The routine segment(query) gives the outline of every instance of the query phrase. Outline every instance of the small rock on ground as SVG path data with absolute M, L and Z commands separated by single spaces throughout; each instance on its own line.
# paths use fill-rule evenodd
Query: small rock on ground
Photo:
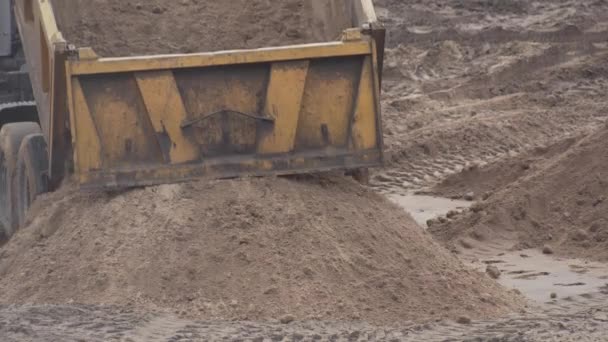
M 469 201 L 474 201 L 475 199 L 475 194 L 474 192 L 470 192 L 464 195 L 464 200 Z
M 283 324 L 288 324 L 293 322 L 294 320 L 295 322 L 295 317 L 292 315 L 284 315 L 278 320 Z
M 460 324 L 467 325 L 472 323 L 472 321 L 469 317 L 463 316 L 462 316 L 458 318 L 456 322 Z
M 501 272 L 498 268 L 498 267 L 491 265 L 490 265 L 486 268 L 486 272 L 491 278 L 496 279 L 500 278 L 501 274 Z

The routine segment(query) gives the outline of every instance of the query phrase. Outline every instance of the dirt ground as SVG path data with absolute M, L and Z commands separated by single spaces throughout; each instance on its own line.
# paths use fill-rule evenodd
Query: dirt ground
M 453 211 L 446 217 L 431 221 L 430 232 L 454 250 L 460 251 L 495 243 L 517 249 L 548 247 L 548 253 L 606 261 L 605 203 L 605 123 L 608 116 L 608 17 L 607 4 L 602 1 L 484 1 L 408 2 L 387 0 L 376 2 L 390 33 L 384 101 L 385 125 L 390 162 L 389 169 L 378 171 L 374 183 L 378 190 L 392 195 L 413 192 L 478 202 L 462 214 Z
M 126 0 L 54 0 L 54 9 L 60 29 L 70 43 L 80 47 L 92 47 L 100 56 L 109 57 L 179 53 L 209 52 L 221 50 L 246 49 L 330 41 L 339 38 L 342 30 L 351 26 L 351 7 L 347 6 L 348 0 L 283 0 L 278 2 L 265 0 L 235 0 L 227 1 L 205 0 L 148 0 L 144 1 Z M 339 15 L 324 19 L 330 9 Z
M 574 146 L 583 135 L 577 137 L 567 138 L 548 146 L 535 148 L 515 156 L 510 156 L 485 165 L 471 164 L 458 173 L 447 176 L 444 180 L 429 189 L 420 191 L 420 193 L 456 199 L 464 199 L 469 193 L 473 200 L 481 200 L 490 198 L 500 191 L 516 182 L 520 179 L 539 171 L 544 162 L 562 154 Z
M 596 342 L 605 341 L 605 333 L 608 329 L 608 312 L 605 306 L 591 306 L 567 313 L 550 311 L 496 320 L 473 321 L 469 324 L 458 324 L 451 322 L 438 322 L 421 325 L 404 323 L 397 326 L 375 326 L 360 322 L 328 322 L 314 321 L 283 324 L 276 322 L 261 323 L 255 322 L 190 321 L 166 314 L 144 313 L 126 308 L 73 305 L 46 306 L 0 306 L 0 334 L 5 342 L 91 341 L 163 342 L 168 341 L 360 341 L 399 341 L 410 342 L 481 341 L 521 342 L 555 341 L 566 342 Z
M 459 207 L 430 222 L 430 232 L 452 250 L 481 269 L 492 266 L 502 273 L 498 280 L 505 286 L 513 286 L 553 305 L 552 290 L 564 310 L 575 305 L 573 298 L 592 298 L 591 302 L 607 304 L 603 300 L 584 293 L 562 298 L 561 292 L 606 283 L 606 274 L 582 280 L 571 274 L 588 275 L 592 267 L 581 266 L 592 260 L 606 261 L 605 226 L 606 217 L 604 175 L 608 72 L 608 4 L 603 1 L 376 1 L 378 10 L 390 33 L 385 75 L 383 107 L 389 164 L 386 169 L 375 171 L 374 188 L 406 206 L 421 200 L 415 193 L 457 199 Z M 583 333 L 571 338 L 603 341 L 601 334 Z M 526 338 L 520 340 L 569 340 L 571 334 L 561 336 Z M 436 208 L 418 205 L 423 214 Z M 536 248 L 532 254 L 525 248 Z M 576 262 L 569 257 L 581 257 Z
M 514 242 L 513 248 L 550 248 L 551 253 L 574 257 L 579 257 L 608 262 L 608 215 L 606 199 L 608 187 L 607 169 L 608 163 L 608 134 L 603 127 L 599 132 L 583 138 L 564 152 L 553 157 L 533 162 L 528 174 L 522 176 L 494 193 L 485 201 L 478 202 L 472 210 L 443 224 L 435 224 L 430 228 L 434 235 L 448 241 L 458 241 L 464 238 L 472 238 L 479 240 L 509 239 Z
M 607 261 L 605 198 L 605 124 L 608 113 L 608 12 L 604 1 L 468 1 L 422 2 L 377 1 L 391 32 L 387 65 L 384 104 L 390 168 L 378 172 L 374 182 L 377 188 L 388 194 L 415 192 L 438 196 L 479 201 L 471 211 L 432 222 L 431 232 L 456 251 L 497 241 L 510 243 L 513 249 L 549 247 L 548 253 Z
M 442 181 L 448 176 L 472 166 L 479 166 L 547 147 L 570 138 L 586 134 L 603 125 L 606 119 L 608 50 L 608 4 L 602 1 L 455 1 L 414 1 L 376 0 L 378 12 L 389 29 L 389 45 L 385 73 L 383 109 L 385 133 L 390 167 L 377 173 L 375 184 L 385 194 L 420 190 Z
M 600 0 L 375 0 L 377 12 L 390 31 L 383 90 L 384 125 L 388 167 L 373 172 L 372 189 L 393 198 L 417 192 L 466 200 L 473 206 L 431 221 L 430 235 L 414 224 L 411 217 L 373 193 L 341 178 L 263 179 L 175 185 L 109 194 L 78 194 L 67 189 L 58 205 L 42 211 L 30 228 L 0 250 L 0 336 L 9 341 L 88 340 L 152 341 L 245 340 L 547 341 L 605 341 L 608 330 L 608 278 L 603 264 L 560 258 L 567 255 L 606 260 L 606 127 L 608 96 L 608 2 Z M 249 21 L 265 33 L 245 42 L 241 32 L 226 41 L 238 42 L 234 47 L 260 47 L 272 43 L 318 41 L 320 36 L 290 35 L 271 25 L 306 21 L 304 11 L 277 19 Z M 143 42 L 131 41 L 136 50 L 120 50 L 131 39 L 111 29 L 103 39 L 124 37 L 96 50 L 106 55 L 197 51 L 186 31 L 187 41 L 170 47 L 162 37 L 151 51 Z M 173 10 L 148 7 L 149 1 L 136 11 L 148 11 L 145 21 Z M 78 31 L 72 37 L 86 46 L 98 43 Z M 493 265 L 502 288 L 482 271 Z M 124 10 L 112 6 L 98 8 L 108 17 Z M 230 48 L 214 40 L 207 50 Z M 221 27 L 210 18 L 205 29 Z M 127 6 L 123 19 L 136 12 Z M 530 298 L 525 305 L 518 292 Z M 434 238 L 455 253 L 448 253 Z

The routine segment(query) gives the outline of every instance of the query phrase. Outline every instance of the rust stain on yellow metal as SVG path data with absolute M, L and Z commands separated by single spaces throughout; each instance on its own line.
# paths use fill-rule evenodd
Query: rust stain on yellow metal
M 184 89 L 182 96 L 190 113 L 189 119 L 202 119 L 204 116 L 224 110 L 236 111 L 246 113 L 252 113 L 256 111 L 257 100 L 257 95 L 254 91 L 255 83 L 262 83 L 263 79 L 253 79 L 247 78 L 244 74 L 242 78 L 237 75 L 230 75 L 228 78 L 223 71 L 219 70 L 216 72 L 202 75 L 198 77 L 189 78 L 183 81 Z
M 127 163 L 132 164 L 156 162 L 163 160 L 159 144 L 153 132 L 149 118 L 139 92 L 135 78 L 121 76 L 104 79 L 104 82 L 93 79 L 80 80 L 80 84 L 84 91 L 91 116 L 102 143 L 103 157 L 103 166 L 107 168 L 119 167 Z
M 346 146 L 348 141 L 348 132 L 350 116 L 352 112 L 355 88 L 360 72 L 360 68 L 354 73 L 346 72 L 345 63 L 338 65 L 332 65 L 309 73 L 307 81 L 315 86 L 306 87 L 302 105 L 302 111 L 299 118 L 297 140 L 301 147 L 318 148 L 326 146 Z
M 372 59 L 372 69 L 373 91 L 374 100 L 375 120 L 377 139 L 377 147 L 380 152 L 381 158 L 380 163 L 384 164 L 384 141 L 382 119 L 381 100 L 381 78 L 382 74 L 381 65 L 383 65 L 383 61 L 379 61 L 378 48 L 376 41 L 372 38 L 371 42 L 372 50 L 375 52 L 370 55 Z M 367 4 L 371 4 L 371 0 L 365 0 L 361 3 Z M 373 10 L 373 6 L 367 6 L 368 10 Z M 384 52 L 384 45 L 382 48 L 382 55 Z
M 281 174 L 293 174 L 295 169 L 301 173 L 310 172 L 320 172 L 335 169 L 338 164 L 334 163 L 325 164 L 316 162 L 306 157 L 294 157 L 287 161 L 291 169 L 278 169 L 274 159 L 266 159 L 262 158 L 243 160 L 230 158 L 228 163 L 239 168 L 228 171 L 224 168 L 227 160 L 211 162 L 207 164 L 187 164 L 178 166 L 174 165 L 162 165 L 126 172 L 124 175 L 120 173 L 100 171 L 94 171 L 80 174 L 78 179 L 85 187 L 96 187 L 100 184 L 111 187 L 122 186 L 128 186 L 132 184 L 143 185 L 150 185 L 168 182 L 185 181 L 195 179 L 210 179 L 226 177 L 270 175 Z M 353 158 L 358 165 L 365 165 L 369 166 L 376 165 L 380 157 L 380 151 L 370 151 Z M 341 155 L 334 155 L 335 159 Z
M 369 56 L 364 60 L 359 86 L 357 100 L 353 122 L 352 132 L 353 136 L 353 147 L 356 149 L 370 149 L 378 144 L 378 132 L 376 124 L 377 119 L 375 111 L 374 80 L 372 61 Z
M 100 160 L 101 150 L 101 144 L 87 103 L 81 86 L 79 80 L 75 79 L 71 84 L 73 101 L 72 108 L 72 113 L 78 113 L 78 115 L 71 115 L 72 132 L 77 133 L 72 136 L 76 150 L 76 166 L 78 172 L 86 172 L 92 170 L 100 169 L 102 165 Z
M 182 100 L 173 75 L 172 71 L 156 71 L 158 72 L 138 73 L 135 75 L 141 94 L 153 127 L 158 135 L 167 135 L 170 152 L 169 150 L 170 163 L 177 164 L 192 161 L 197 159 L 199 155 L 199 151 L 195 144 L 184 136 L 180 124 L 187 120 L 187 113 Z
M 271 133 L 263 137 L 258 147 L 258 152 L 262 154 L 277 153 L 285 153 L 293 150 L 295 145 L 296 135 L 304 90 L 309 66 L 309 61 L 297 61 L 293 62 L 288 62 L 274 63 L 271 69 L 269 85 L 266 97 L 265 112 L 274 119 L 274 128 Z

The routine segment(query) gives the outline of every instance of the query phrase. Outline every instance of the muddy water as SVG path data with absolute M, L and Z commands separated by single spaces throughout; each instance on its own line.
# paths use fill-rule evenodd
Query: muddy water
M 455 210 L 459 211 L 468 208 L 471 204 L 471 202 L 428 196 L 405 194 L 391 194 L 386 196 L 393 202 L 406 209 L 421 226 L 426 227 L 426 222 L 430 219 L 445 215 L 450 211 Z
M 540 304 L 557 305 L 562 305 L 575 302 L 582 303 L 593 299 L 595 295 L 599 294 L 608 282 L 608 265 L 575 259 L 564 259 L 545 255 L 536 250 L 524 250 L 514 252 L 498 253 L 493 257 L 489 255 L 476 255 L 480 260 L 472 263 L 473 266 L 484 272 L 486 265 L 492 264 L 500 269 L 502 274 L 498 281 L 505 287 L 517 289 L 529 298 Z M 550 298 L 553 293 L 556 298 Z
M 566 259 L 545 255 L 536 250 L 509 251 L 511 244 L 503 242 L 477 244 L 473 249 L 461 249 L 462 260 L 483 273 L 488 265 L 493 265 L 499 268 L 502 274 L 498 281 L 505 287 L 519 290 L 524 295 L 540 305 L 561 306 L 579 306 L 589 302 L 598 302 L 600 296 L 608 303 L 608 293 L 604 293 L 608 282 L 608 265 L 604 264 L 575 259 Z M 411 194 L 391 194 L 385 196 L 409 212 L 422 227 L 426 227 L 427 220 L 441 216 L 453 210 L 460 211 L 469 207 L 472 203 L 444 198 Z M 553 293 L 556 298 L 551 298 Z

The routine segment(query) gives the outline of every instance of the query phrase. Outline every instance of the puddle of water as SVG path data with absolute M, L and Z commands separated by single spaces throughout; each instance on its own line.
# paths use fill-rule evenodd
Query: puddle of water
M 596 293 L 608 284 L 608 265 L 575 259 L 561 259 L 543 254 L 539 250 L 508 251 L 510 244 L 503 244 L 497 243 L 493 245 L 480 245 L 473 249 L 463 250 L 462 260 L 476 260 L 469 264 L 481 272 L 485 272 L 486 267 L 491 264 L 499 268 L 503 274 L 497 281 L 507 288 L 517 289 L 525 296 L 539 303 L 548 303 L 582 299 L 588 297 L 590 293 Z M 461 210 L 471 206 L 470 202 L 428 196 L 408 194 L 404 195 L 392 194 L 387 195 L 389 199 L 409 212 L 422 227 L 426 227 L 426 222 L 430 219 L 447 214 L 450 210 Z M 558 297 L 554 300 L 550 297 L 553 292 Z
M 445 215 L 450 211 L 455 210 L 461 210 L 467 208 L 472 205 L 472 202 L 429 196 L 406 194 L 391 194 L 387 196 L 390 200 L 403 208 L 410 213 L 415 220 L 423 227 L 427 227 L 426 222 L 430 219 Z
M 502 274 L 498 280 L 504 287 L 517 289 L 530 299 L 543 303 L 551 301 L 551 293 L 557 294 L 557 300 L 569 297 L 576 297 L 595 292 L 607 283 L 603 278 L 608 272 L 608 266 L 604 264 L 591 262 L 575 259 L 560 259 L 545 255 L 537 250 L 525 250 L 523 251 L 509 252 L 486 260 L 501 261 L 493 264 L 501 270 Z M 480 271 L 485 271 L 486 262 L 482 262 L 475 265 Z

